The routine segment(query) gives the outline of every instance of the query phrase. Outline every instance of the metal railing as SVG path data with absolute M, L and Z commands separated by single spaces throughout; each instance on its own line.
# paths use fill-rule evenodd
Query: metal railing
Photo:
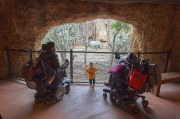
M 74 83 L 88 83 L 88 79 L 85 69 L 90 61 L 96 62 L 94 64 L 99 67 L 99 71 L 97 73 L 97 83 L 102 83 L 103 81 L 108 79 L 108 71 L 110 67 L 108 66 L 110 62 L 110 57 L 115 54 L 117 53 L 125 57 L 124 55 L 128 54 L 128 52 L 97 52 L 79 51 L 75 51 L 72 50 L 68 51 L 54 51 L 61 57 L 62 53 L 66 53 L 66 58 L 69 59 L 70 63 L 70 67 L 66 70 L 70 71 L 70 75 L 71 76 L 67 77 L 72 79 Z M 33 57 L 35 57 L 34 60 L 38 55 L 36 54 L 40 51 L 33 51 L 30 49 L 29 51 L 12 49 L 5 48 L 4 51 L 6 64 L 6 68 L 8 77 L 21 79 L 20 75 L 16 76 L 14 75 L 14 71 L 19 72 L 21 71 L 21 66 L 18 67 L 17 70 L 14 70 L 15 67 L 16 69 L 17 64 L 12 62 L 15 59 L 11 59 L 11 55 L 18 55 L 15 53 L 20 53 L 19 57 L 23 57 L 25 59 L 18 63 L 22 65 L 23 64 L 27 62 L 29 61 L 27 60 L 33 60 Z M 162 65 L 163 72 L 168 72 L 169 70 L 171 59 L 171 57 L 172 51 L 164 52 L 153 52 L 141 53 L 139 50 L 139 52 L 134 53 L 138 55 L 138 59 L 139 59 L 143 56 L 140 55 L 144 55 L 145 58 L 151 55 L 163 55 L 161 56 L 160 56 L 164 62 L 165 63 L 159 64 Z M 112 68 L 111 66 L 112 69 L 116 67 L 118 64 L 118 60 L 114 59 L 113 58 Z M 62 62 L 61 58 L 60 58 L 60 62 Z M 28 55 L 29 55 L 28 59 L 27 56 Z M 22 56 L 25 55 L 26 55 L 26 56 Z M 13 68 L 13 73 L 12 71 Z M 86 58 L 85 56 L 86 54 Z

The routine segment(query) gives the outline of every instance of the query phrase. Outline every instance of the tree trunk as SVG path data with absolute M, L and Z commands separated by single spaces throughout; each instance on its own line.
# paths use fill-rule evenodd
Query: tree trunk
M 60 63 L 64 63 L 66 58 L 66 54 L 65 56 L 66 53 L 61 53 L 61 60 L 62 62 Z M 61 51 L 64 51 L 64 44 L 61 44 Z
M 54 37 L 54 42 L 57 46 L 57 33 L 55 27 L 54 29 L 54 33 L 53 31 Z M 55 52 L 57 50 L 55 47 Z
M 107 19 L 107 24 L 106 28 L 107 34 L 107 42 L 106 40 L 107 44 L 110 44 L 110 29 L 109 31 L 110 25 L 110 21 L 111 20 Z M 109 45 L 108 46 L 109 48 Z
M 76 35 L 79 35 L 79 22 L 77 25 Z M 78 45 L 79 47 L 80 43 L 80 39 L 78 39 L 80 38 L 76 39 L 76 45 Z
M 88 35 L 89 37 L 88 28 L 88 22 L 87 20 L 85 27 L 86 25 L 85 37 L 85 45 L 87 41 L 87 45 L 88 43 Z
M 92 33 L 93 41 L 96 41 L 96 20 L 93 20 L 92 25 L 93 26 Z
M 111 57 L 110 66 L 110 70 L 112 67 L 112 61 L 113 63 L 114 54 L 112 54 Z M 115 39 L 117 34 L 114 36 L 112 48 L 112 52 L 114 52 L 114 47 Z
M 65 58 L 66 59 L 62 53 L 61 54 L 62 62 L 65 62 Z M 58 46 L 55 44 L 56 49 L 59 51 L 63 51 L 64 50 L 60 50 Z M 52 42 L 49 38 L 48 41 Z M 63 48 L 62 46 L 61 48 Z
M 88 67 L 87 66 L 86 58 L 87 54 L 85 53 L 84 56 L 84 68 Z M 86 53 L 87 49 L 87 42 L 85 42 L 85 51 Z

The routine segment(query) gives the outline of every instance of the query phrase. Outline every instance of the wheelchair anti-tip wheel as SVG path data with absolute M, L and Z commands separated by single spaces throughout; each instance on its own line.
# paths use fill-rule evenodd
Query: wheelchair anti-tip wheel
M 43 101 L 46 106 L 48 106 L 50 103 L 48 99 L 46 99 Z
M 107 95 L 106 93 L 103 93 L 103 97 L 106 101 Z
M 110 94 L 110 99 L 113 105 L 118 106 L 119 107 L 122 103 L 122 98 L 121 94 L 116 91 L 112 91 Z
M 35 103 L 39 103 L 40 101 L 39 97 L 36 93 L 34 96 L 35 99 Z
M 134 106 L 132 106 L 131 111 L 132 113 L 136 114 L 140 111 Z
M 40 102 L 39 97 L 35 97 L 35 103 L 39 103 Z
M 68 94 L 70 90 L 70 87 L 69 86 L 65 86 L 65 93 Z
M 146 106 L 150 103 L 146 100 L 144 100 L 141 102 L 143 106 Z
M 63 97 L 65 92 L 64 89 L 64 87 L 60 85 L 61 86 L 59 86 L 55 89 L 53 93 L 53 97 L 58 101 L 62 100 Z

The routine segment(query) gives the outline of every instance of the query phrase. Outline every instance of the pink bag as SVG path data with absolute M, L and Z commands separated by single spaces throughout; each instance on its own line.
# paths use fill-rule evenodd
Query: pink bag
M 113 73 L 119 75 L 123 72 L 125 66 L 120 64 L 116 67 L 116 68 L 108 71 L 108 73 Z

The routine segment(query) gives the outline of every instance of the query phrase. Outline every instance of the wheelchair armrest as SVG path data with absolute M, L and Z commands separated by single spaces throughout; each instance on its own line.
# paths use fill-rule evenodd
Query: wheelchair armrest
M 118 75 L 113 73 L 111 74 L 118 78 L 124 78 L 120 75 Z
M 66 78 L 65 83 L 71 83 L 72 81 L 72 79 L 67 79 Z

